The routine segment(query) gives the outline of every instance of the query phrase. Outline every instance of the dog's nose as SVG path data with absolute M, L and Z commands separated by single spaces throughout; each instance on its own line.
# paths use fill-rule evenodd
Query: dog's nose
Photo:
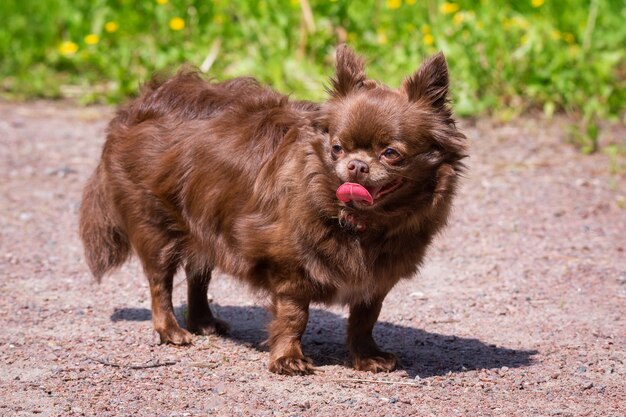
M 369 168 L 368 164 L 361 160 L 355 159 L 348 163 L 347 167 L 351 175 L 359 176 L 361 174 L 365 174 L 369 173 Z

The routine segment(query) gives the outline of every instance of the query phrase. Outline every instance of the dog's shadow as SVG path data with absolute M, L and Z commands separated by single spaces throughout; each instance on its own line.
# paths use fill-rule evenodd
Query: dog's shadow
M 378 322 L 374 330 L 374 337 L 381 348 L 397 355 L 399 359 L 399 369 L 403 369 L 412 377 L 419 376 L 423 378 L 455 372 L 461 372 L 478 369 L 490 369 L 504 367 L 514 368 L 527 366 L 533 363 L 533 355 L 537 354 L 537 350 L 517 350 L 484 343 L 477 339 L 459 337 L 428 332 L 418 329 L 386 322 Z M 313 308 L 310 312 L 309 322 L 303 338 L 303 349 L 317 366 L 343 364 L 348 360 L 345 338 L 346 319 L 329 311 Z M 228 321 L 232 328 L 228 337 L 236 342 L 248 345 L 260 350 L 268 351 L 264 342 L 267 338 L 266 326 L 270 318 L 269 313 L 260 307 L 223 306 L 212 304 L 213 309 L 217 316 Z M 151 319 L 151 311 L 143 308 L 123 308 L 115 310 L 111 317 L 111 321 L 147 321 Z M 176 309 L 178 320 L 183 323 L 182 312 L 187 309 L 184 305 Z

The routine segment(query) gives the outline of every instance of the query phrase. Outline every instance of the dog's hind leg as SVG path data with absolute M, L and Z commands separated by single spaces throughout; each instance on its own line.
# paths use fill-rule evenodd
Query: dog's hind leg
M 132 245 L 143 265 L 144 272 L 149 281 L 152 309 L 152 319 L 154 327 L 160 336 L 161 342 L 182 345 L 192 344 L 193 336 L 186 330 L 180 327 L 175 317 L 172 303 L 173 279 L 179 264 L 179 258 L 176 250 L 177 240 L 169 236 L 159 228 L 156 228 L 146 224 L 135 225 L 131 238 Z
M 185 268 L 188 284 L 188 310 L 187 327 L 192 333 L 204 335 L 217 334 L 226 334 L 229 330 L 228 323 L 215 317 L 210 308 L 207 297 L 207 293 L 211 277 L 211 268 L 200 266 L 199 267 L 188 261 Z

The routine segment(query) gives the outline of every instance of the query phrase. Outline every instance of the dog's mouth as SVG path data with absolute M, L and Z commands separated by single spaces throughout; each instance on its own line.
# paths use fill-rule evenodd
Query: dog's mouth
M 353 202 L 368 205 L 374 205 L 381 199 L 398 189 L 403 184 L 402 179 L 398 178 L 385 184 L 377 186 L 366 186 L 356 183 L 347 182 L 341 185 L 337 190 L 336 195 L 339 200 L 346 203 L 349 202 Z

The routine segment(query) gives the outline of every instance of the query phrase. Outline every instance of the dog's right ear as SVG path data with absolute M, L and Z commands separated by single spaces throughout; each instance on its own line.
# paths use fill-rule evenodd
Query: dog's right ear
M 348 95 L 349 93 L 362 87 L 366 79 L 364 59 L 356 55 L 354 51 L 344 44 L 338 46 L 336 53 L 336 73 L 334 78 L 331 78 L 332 88 L 329 92 L 332 97 L 339 98 Z

